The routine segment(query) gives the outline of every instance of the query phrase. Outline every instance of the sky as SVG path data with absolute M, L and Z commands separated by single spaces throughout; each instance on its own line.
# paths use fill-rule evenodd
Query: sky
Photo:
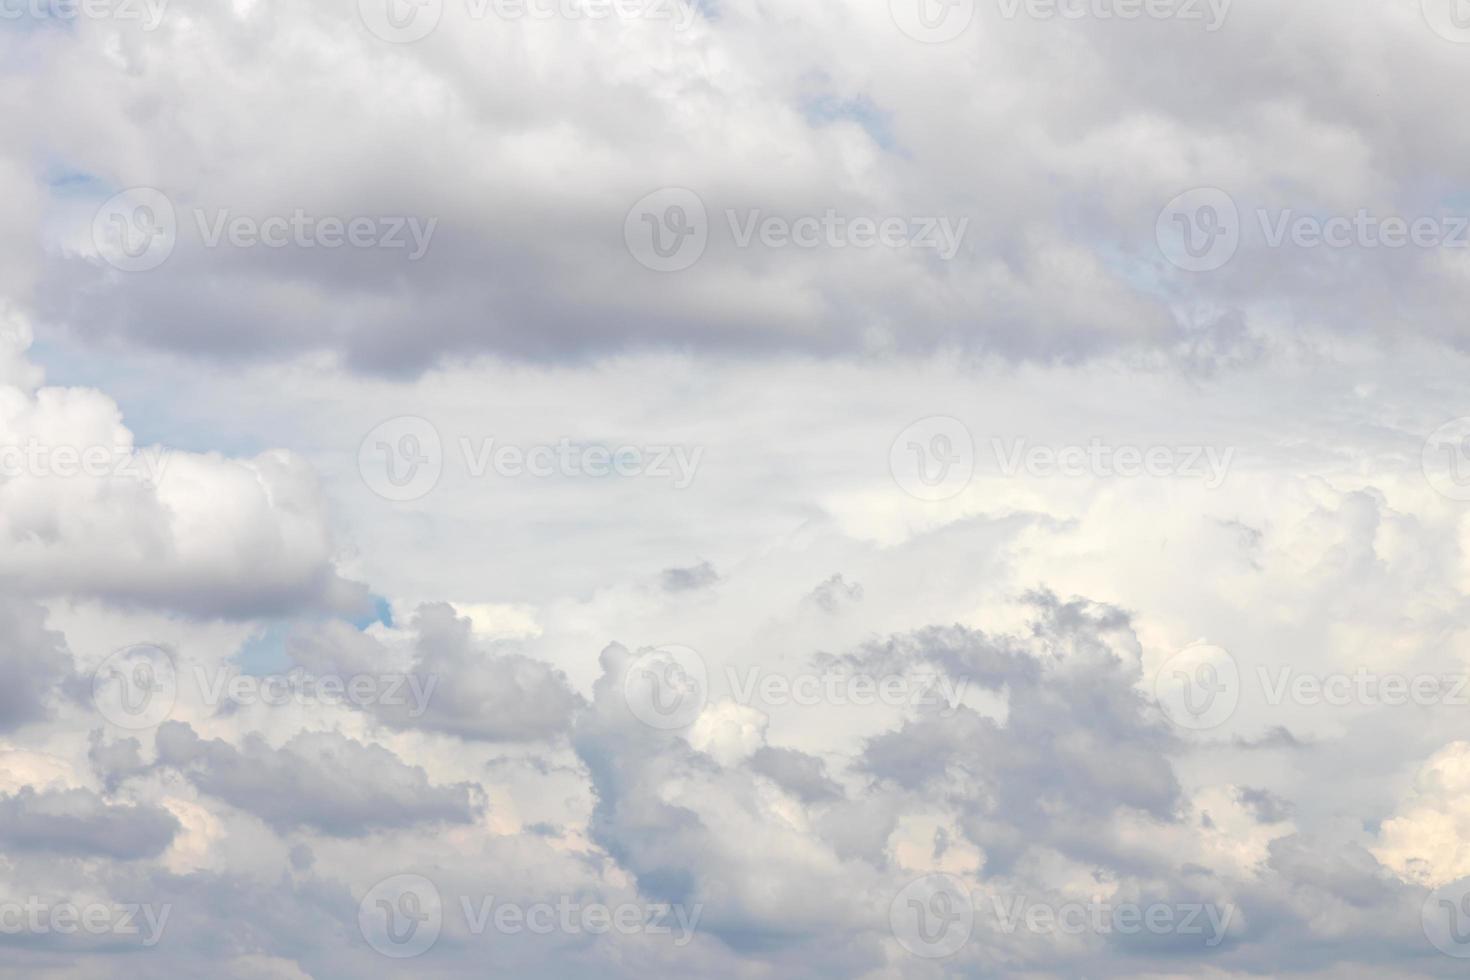
M 843 0 L 817 5 L 708 0 L 0 0 L 0 977 L 442 978 L 1348 978 L 1464 976 L 1470 952 L 1470 329 L 1470 133 L 1453 110 L 1470 77 L 1470 5 L 1455 0 Z

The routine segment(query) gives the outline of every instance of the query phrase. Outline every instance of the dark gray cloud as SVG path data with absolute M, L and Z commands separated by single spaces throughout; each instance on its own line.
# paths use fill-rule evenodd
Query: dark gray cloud
M 411 661 L 405 669 L 406 680 L 398 695 L 373 702 L 367 708 L 389 727 L 437 732 L 476 741 L 523 742 L 543 740 L 566 732 L 582 699 L 571 688 L 565 674 L 545 663 L 518 653 L 510 643 L 487 643 L 475 637 L 471 623 L 445 602 L 421 605 L 409 625 L 414 635 Z M 289 647 L 299 662 L 310 670 L 343 674 L 379 674 L 390 661 L 381 643 L 339 622 L 311 630 L 295 637 Z
M 166 810 L 152 805 L 120 805 L 109 803 L 90 790 L 80 789 L 39 792 L 26 786 L 13 796 L 0 796 L 0 849 L 9 853 L 35 851 L 68 856 L 98 856 L 127 860 L 157 856 L 169 845 L 180 828 L 178 820 Z
M 202 739 L 187 723 L 166 722 L 157 729 L 158 765 L 179 771 L 200 790 L 258 817 L 283 833 L 305 828 L 331 836 L 350 837 L 426 823 L 470 823 L 487 803 L 482 788 L 470 782 L 434 786 L 422 768 L 406 764 L 382 745 L 366 744 L 336 733 L 303 733 L 295 736 L 279 749 L 273 749 L 258 735 L 248 735 L 240 748 L 218 739 Z
M 39 721 L 47 717 L 52 703 L 61 692 L 60 685 L 70 675 L 72 664 L 61 635 L 45 628 L 45 610 L 27 601 L 0 597 L 0 676 L 5 680 L 0 685 L 0 733 L 10 732 L 28 723 Z
M 672 567 L 662 571 L 660 581 L 664 591 L 674 593 L 695 590 L 705 588 L 718 582 L 721 577 L 709 561 L 702 561 L 695 565 L 687 567 Z

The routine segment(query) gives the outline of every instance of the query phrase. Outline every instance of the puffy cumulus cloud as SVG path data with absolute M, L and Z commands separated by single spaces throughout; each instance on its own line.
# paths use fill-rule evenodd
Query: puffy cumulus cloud
M 1470 874 L 1470 845 L 1466 845 L 1467 829 L 1470 825 L 1470 742 L 1456 741 L 1445 746 L 1425 761 L 1414 776 L 1412 791 L 1391 817 L 1383 822 L 1379 845 L 1373 850 L 1376 856 L 1406 880 L 1436 887 Z
M 1032 17 L 986 6 L 951 44 L 929 45 L 905 35 L 887 8 L 849 1 L 789 16 L 757 3 L 670 4 L 679 17 L 548 22 L 446 3 L 438 30 L 413 45 L 376 39 L 349 5 L 320 9 L 215 1 L 167 11 L 159 25 L 82 19 L 73 30 L 6 33 L 7 132 L 16 157 L 56 160 L 55 173 L 33 176 L 18 162 L 15 239 L 43 231 L 53 247 L 10 270 L 14 291 L 45 319 L 91 339 L 120 338 L 196 353 L 273 355 L 326 348 L 372 370 L 415 370 L 447 355 L 493 352 L 552 360 L 643 346 L 842 353 L 958 347 L 1018 357 L 1073 359 L 1119 349 L 1163 351 L 1199 368 L 1248 362 L 1272 340 L 1290 344 L 1300 331 L 1464 339 L 1453 314 L 1466 300 L 1463 261 L 1455 249 L 1267 247 L 1280 215 L 1454 215 L 1466 169 L 1465 139 L 1440 124 L 1441 93 L 1462 88 L 1470 68 L 1409 4 L 1302 2 L 1291 9 L 1224 3 L 1217 31 L 1203 18 Z M 179 234 L 169 261 L 149 272 L 118 277 L 94 254 L 91 217 L 115 189 L 147 185 L 169 195 Z M 1155 241 L 1156 219 L 1179 192 L 1218 186 L 1234 196 L 1245 241 L 1231 264 L 1205 276 L 1166 263 Z M 673 275 L 646 270 L 624 248 L 625 221 L 638 200 L 661 186 L 697 191 L 707 214 L 708 242 L 698 263 Z M 400 248 L 298 247 L 290 230 L 283 248 L 210 243 L 221 222 L 295 217 L 309 220 L 408 217 L 421 222 L 423 254 L 405 230 Z M 902 246 L 847 244 L 848 225 L 835 225 L 840 247 L 769 247 L 752 221 L 829 220 L 902 218 Z M 1388 86 L 1363 82 L 1378 66 L 1413 62 L 1417 72 Z M 88 92 L 66 120 L 45 111 L 46 95 Z M 984 99 L 935 98 L 935 93 L 986 93 Z
M 337 550 L 320 484 L 306 461 L 286 451 L 268 451 L 248 460 L 176 451 L 160 446 L 138 446 L 115 401 L 96 389 L 44 387 L 33 390 L 0 380 L 0 584 L 7 592 L 42 597 L 95 598 L 112 604 L 178 611 L 201 617 L 260 617 L 307 609 L 358 612 L 366 607 L 366 589 L 341 577 L 335 565 Z
M 537 742 L 566 732 L 582 698 L 571 688 L 565 674 L 544 662 L 516 652 L 514 642 L 486 642 L 475 635 L 474 623 L 446 602 L 419 605 L 406 629 L 382 640 L 340 622 L 326 623 L 293 637 L 290 648 L 301 664 L 315 671 L 343 675 L 379 673 L 386 664 L 400 664 L 407 678 L 401 696 L 378 698 L 363 706 L 389 727 L 441 733 L 477 742 Z
M 203 739 L 188 724 L 167 721 L 157 730 L 158 765 L 179 771 L 200 791 L 256 816 L 285 834 L 302 828 L 334 836 L 359 836 L 377 831 L 411 827 L 420 823 L 469 823 L 476 819 L 486 803 L 482 789 L 474 784 L 433 785 L 422 767 L 407 764 L 383 746 L 359 742 L 336 733 L 301 733 L 276 750 L 257 735 L 247 736 L 240 748 L 218 739 Z
M 18 851 L 36 851 L 69 856 L 98 856 L 127 860 L 158 856 L 169 845 L 180 828 L 180 824 L 167 810 L 149 805 L 113 805 L 89 790 L 78 789 L 39 793 L 26 786 L 14 796 L 0 796 L 0 850 L 10 853 Z

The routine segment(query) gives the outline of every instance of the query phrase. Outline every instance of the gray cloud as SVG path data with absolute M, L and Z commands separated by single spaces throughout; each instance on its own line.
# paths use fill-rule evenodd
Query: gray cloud
M 178 770 L 203 792 L 257 816 L 283 833 L 305 828 L 333 836 L 350 837 L 426 823 L 471 823 L 486 804 L 482 788 L 470 782 L 434 786 L 421 767 L 406 764 L 385 747 L 360 742 L 335 733 L 304 733 L 294 736 L 280 749 L 271 749 L 259 735 L 248 735 L 239 749 L 219 739 L 202 739 L 186 723 L 166 722 L 158 728 L 158 765 Z

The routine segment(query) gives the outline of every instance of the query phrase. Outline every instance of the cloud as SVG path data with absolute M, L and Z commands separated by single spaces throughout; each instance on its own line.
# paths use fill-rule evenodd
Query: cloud
M 167 722 L 158 728 L 158 765 L 179 771 L 202 792 L 257 816 L 282 833 L 305 829 L 332 836 L 352 837 L 427 823 L 452 824 L 473 822 L 486 804 L 480 787 L 469 782 L 434 786 L 422 768 L 404 763 L 388 749 L 333 733 L 301 733 L 276 750 L 258 736 L 248 736 L 240 748 L 218 739 L 202 739 L 185 723 Z
M 119 805 L 108 803 L 91 791 L 78 789 L 39 793 L 26 786 L 13 796 L 0 796 L 0 847 L 8 852 L 33 851 L 70 856 L 99 856 L 122 860 L 156 857 L 168 846 L 180 828 L 178 821 L 167 810 L 147 805 Z

